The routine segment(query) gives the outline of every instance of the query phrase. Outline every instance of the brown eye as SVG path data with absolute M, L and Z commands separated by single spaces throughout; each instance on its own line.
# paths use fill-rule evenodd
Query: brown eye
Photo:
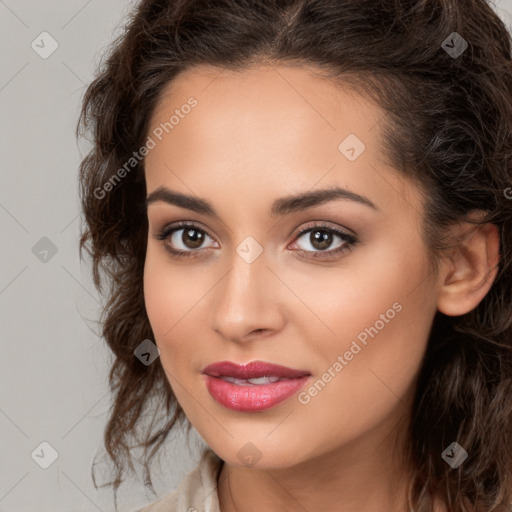
M 203 252 L 201 248 L 207 239 L 214 240 L 204 230 L 194 225 L 188 224 L 181 224 L 167 227 L 160 233 L 154 236 L 155 238 L 164 242 L 166 248 L 172 255 L 179 256 L 194 256 L 199 253 Z
M 188 229 L 178 230 L 176 232 L 183 231 L 181 238 L 181 242 L 186 246 L 193 249 L 199 248 L 204 241 L 205 237 L 205 233 L 195 228 L 190 228 Z
M 327 225 L 322 225 L 310 226 L 300 232 L 295 243 L 299 248 L 301 254 L 315 258 L 327 258 L 335 256 L 351 250 L 358 242 L 357 238 L 340 230 Z M 336 239 L 338 239 L 338 243 L 336 245 Z M 300 244 L 297 242 L 302 239 Z
M 308 242 L 300 248 L 306 251 L 325 251 L 330 248 L 335 249 L 344 244 L 348 245 L 350 241 L 350 236 L 340 232 L 335 231 L 331 228 L 322 228 L 318 227 L 304 231 L 299 235 L 298 239 L 302 239 Z M 336 238 L 340 240 L 335 247 L 331 247 Z
M 313 247 L 319 250 L 324 250 L 329 248 L 332 243 L 333 239 L 333 234 L 329 232 L 321 230 L 316 229 L 310 232 L 309 241 Z

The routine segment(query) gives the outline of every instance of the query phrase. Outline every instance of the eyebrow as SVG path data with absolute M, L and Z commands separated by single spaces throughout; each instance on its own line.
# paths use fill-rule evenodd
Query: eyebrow
M 360 203 L 376 211 L 380 211 L 378 207 L 368 198 L 341 187 L 335 186 L 336 187 L 327 188 L 314 191 L 309 191 L 277 199 L 272 205 L 270 212 L 270 217 L 283 216 L 290 213 L 301 211 L 335 200 L 348 200 Z M 146 208 L 151 204 L 158 202 L 163 202 L 194 211 L 198 213 L 213 217 L 219 217 L 216 211 L 210 203 L 203 199 L 173 191 L 164 186 L 160 186 L 148 195 L 145 202 Z

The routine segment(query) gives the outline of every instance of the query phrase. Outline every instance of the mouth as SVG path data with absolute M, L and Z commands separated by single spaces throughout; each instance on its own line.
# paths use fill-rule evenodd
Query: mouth
M 261 361 L 255 361 L 242 365 L 229 361 L 223 361 L 207 365 L 201 373 L 214 377 L 226 379 L 235 379 L 257 385 L 262 384 L 266 384 L 280 380 L 292 379 L 312 374 L 306 370 L 298 370 L 275 364 Z M 262 381 L 259 379 L 270 379 L 270 381 Z M 227 380 L 233 382 L 233 380 Z
M 227 382 L 230 382 L 237 385 L 248 386 L 255 386 L 274 383 L 275 382 L 286 380 L 291 380 L 288 378 L 282 378 L 275 376 L 265 376 L 257 378 L 245 379 L 241 379 L 233 377 L 227 376 L 219 376 L 218 378 L 223 380 Z
M 227 361 L 223 361 L 205 367 L 202 372 L 204 376 L 207 389 L 213 398 L 223 406 L 229 409 L 242 412 L 255 412 L 270 408 L 286 400 L 298 391 L 311 378 L 311 373 L 303 370 L 298 370 L 260 361 L 252 362 L 246 365 L 241 365 Z

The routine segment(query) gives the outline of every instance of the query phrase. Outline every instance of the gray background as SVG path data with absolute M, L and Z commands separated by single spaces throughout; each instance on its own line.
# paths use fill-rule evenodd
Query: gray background
M 121 23 L 135 2 L 116 0 L 44 0 L 0 0 L 0 43 L 2 62 L 0 80 L 1 148 L 0 220 L 2 242 L 0 284 L 0 319 L 2 342 L 0 377 L 0 512 L 114 511 L 110 488 L 95 490 L 90 474 L 94 456 L 100 449 L 110 401 L 107 378 L 111 357 L 105 345 L 93 331 L 99 312 L 99 301 L 91 279 L 89 265 L 79 262 L 78 243 L 80 223 L 77 176 L 79 163 L 88 150 L 88 143 L 82 140 L 77 143 L 74 133 L 82 96 L 104 49 L 120 31 Z M 159 497 L 172 490 L 197 463 L 202 441 L 192 429 L 190 452 L 181 433 L 167 444 L 160 471 L 155 463 L 154 484 Z M 119 511 L 133 511 L 156 498 L 145 491 L 141 481 L 133 479 L 119 487 Z M 512 0 L 496 0 L 495 9 L 508 25 L 512 28 Z M 33 41 L 39 44 L 38 52 L 49 51 L 52 41 L 41 32 L 48 32 L 59 46 L 46 60 L 31 47 Z M 45 470 L 40 465 L 52 455 L 44 441 L 58 453 L 57 459 Z M 103 483 L 100 467 L 96 477 Z

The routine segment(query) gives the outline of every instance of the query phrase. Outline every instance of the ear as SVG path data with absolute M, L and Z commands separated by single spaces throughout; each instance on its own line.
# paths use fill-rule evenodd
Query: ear
M 498 271 L 498 266 L 500 257 L 499 234 L 497 226 L 490 223 L 479 225 L 464 222 L 454 226 L 456 240 L 461 240 L 448 256 L 443 259 L 439 276 L 439 285 L 437 306 L 439 311 L 448 316 L 459 316 L 467 313 L 475 308 L 485 296 L 491 287 Z

